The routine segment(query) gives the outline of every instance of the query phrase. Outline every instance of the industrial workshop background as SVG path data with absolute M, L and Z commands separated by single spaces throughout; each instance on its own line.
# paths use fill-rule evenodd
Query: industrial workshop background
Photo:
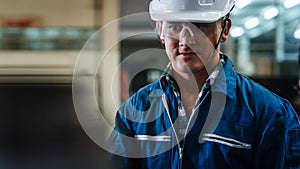
M 77 59 L 86 43 L 99 29 L 112 22 L 117 23 L 113 29 L 102 32 L 99 44 L 99 49 L 108 49 L 107 42 L 116 41 L 121 37 L 125 37 L 111 49 L 115 57 L 109 57 L 101 64 L 108 66 L 113 70 L 117 70 L 122 61 L 144 49 L 162 48 L 156 36 L 142 35 L 130 36 L 136 32 L 153 32 L 149 19 L 142 17 L 136 17 L 130 20 L 124 20 L 120 18 L 139 13 L 147 12 L 149 0 L 74 0 L 70 1 L 48 0 L 0 0 L 0 164 L 0 168 L 29 169 L 35 168 L 48 169 L 84 169 L 105 168 L 107 160 L 104 150 L 92 141 L 83 130 L 77 118 L 72 97 L 72 78 Z M 233 21 L 229 41 L 222 45 L 222 51 L 232 57 L 236 69 L 252 78 L 277 94 L 291 101 L 298 113 L 300 112 L 300 97 L 297 89 L 299 73 L 298 57 L 300 36 L 300 0 L 238 0 L 234 11 L 231 16 Z M 101 107 L 103 114 L 112 125 L 116 107 L 143 85 L 147 84 L 158 78 L 161 70 L 153 69 L 148 69 L 138 72 L 133 71 L 136 66 L 145 63 L 163 66 L 167 65 L 167 58 L 153 59 L 150 55 L 135 58 L 118 72 L 111 72 L 99 71 L 99 76 L 95 76 L 97 87 L 97 101 Z M 111 76 L 118 77 L 114 84 L 114 90 L 111 90 Z M 112 94 L 115 98 L 114 103 L 109 99 Z M 87 76 L 91 75 L 86 71 Z

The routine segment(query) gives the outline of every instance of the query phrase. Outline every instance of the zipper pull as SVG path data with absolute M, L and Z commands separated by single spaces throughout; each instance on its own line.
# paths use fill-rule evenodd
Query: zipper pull
M 179 148 L 179 169 L 182 169 L 182 163 L 183 159 L 182 161 L 183 152 L 183 148 Z
M 183 150 L 184 149 L 180 147 L 179 150 L 179 159 L 182 160 Z
M 183 136 L 184 136 L 186 129 L 187 123 L 187 119 L 186 114 L 184 109 L 185 108 L 181 106 L 181 107 L 178 108 L 179 128 L 179 134 Z

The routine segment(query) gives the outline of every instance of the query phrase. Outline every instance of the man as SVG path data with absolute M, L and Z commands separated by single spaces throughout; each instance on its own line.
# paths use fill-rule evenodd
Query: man
M 111 147 L 111 160 L 116 168 L 140 169 L 144 168 L 171 169 L 179 168 L 192 169 L 204 168 L 213 169 L 236 168 L 240 169 L 251 168 L 300 168 L 300 125 L 299 118 L 289 103 L 246 77 L 234 71 L 231 60 L 220 51 L 219 43 L 227 40 L 232 21 L 228 16 L 234 5 L 233 0 L 153 0 L 150 4 L 150 14 L 152 19 L 157 22 L 158 33 L 168 55 L 170 63 L 159 80 L 141 89 L 121 106 L 116 116 L 116 126 L 110 139 Z

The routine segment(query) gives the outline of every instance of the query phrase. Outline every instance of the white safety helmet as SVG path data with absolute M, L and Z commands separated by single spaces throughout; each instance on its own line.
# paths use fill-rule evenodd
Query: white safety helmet
M 225 16 L 233 9 L 234 5 L 233 0 L 153 0 L 150 2 L 149 9 L 150 15 L 152 20 L 157 21 L 178 21 L 183 20 L 192 22 L 196 22 L 207 23 L 214 22 Z

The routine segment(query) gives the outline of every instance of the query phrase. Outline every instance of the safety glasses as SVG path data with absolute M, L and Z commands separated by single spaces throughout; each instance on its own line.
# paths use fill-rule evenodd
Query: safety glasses
M 164 22 L 163 21 L 162 26 L 161 36 L 165 38 L 170 38 L 179 40 L 181 38 L 186 37 L 199 38 L 202 36 L 208 36 L 209 34 L 216 33 L 213 31 L 216 31 L 217 22 L 211 23 L 205 23 L 177 22 Z

